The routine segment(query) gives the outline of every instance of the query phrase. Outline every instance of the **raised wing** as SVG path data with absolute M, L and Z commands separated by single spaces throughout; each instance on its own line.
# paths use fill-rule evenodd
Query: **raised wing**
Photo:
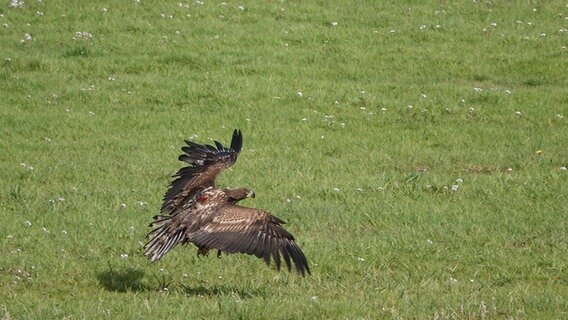
M 215 185 L 215 180 L 222 170 L 231 166 L 235 163 L 242 147 L 243 141 L 242 134 L 240 130 L 235 129 L 233 133 L 230 148 L 223 146 L 219 141 L 214 141 L 215 146 L 204 144 L 199 144 L 185 139 L 187 146 L 182 148 L 184 153 L 177 158 L 181 161 L 187 162 L 190 166 L 181 168 L 174 176 L 175 177 L 164 197 L 164 202 L 161 209 L 161 213 L 170 214 L 184 203 L 194 197 L 196 193 L 208 187 Z
M 289 271 L 291 271 L 291 262 L 293 262 L 297 271 L 303 276 L 310 271 L 306 257 L 295 241 L 294 237 L 280 225 L 286 223 L 265 211 L 234 205 L 225 205 L 211 221 L 206 223 L 198 230 L 188 235 L 188 239 L 199 247 L 213 248 L 230 253 L 246 253 L 264 259 L 267 264 L 273 259 L 277 269 L 281 269 L 282 257 Z

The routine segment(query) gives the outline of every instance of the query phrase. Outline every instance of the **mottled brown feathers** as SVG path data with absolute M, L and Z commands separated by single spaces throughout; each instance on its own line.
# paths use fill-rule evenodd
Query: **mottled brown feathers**
M 290 272 L 293 267 L 303 276 L 310 273 L 307 259 L 292 235 L 282 227 L 285 222 L 265 211 L 236 205 L 241 200 L 255 197 L 255 193 L 246 188 L 230 189 L 220 189 L 215 186 L 215 180 L 222 170 L 231 166 L 235 163 L 242 148 L 243 139 L 240 130 L 234 130 L 230 147 L 226 148 L 220 142 L 214 141 L 215 146 L 198 144 L 188 140 L 179 159 L 190 165 L 179 170 L 165 196 L 160 215 L 154 216 L 154 221 L 150 224 L 151 230 L 147 236 L 149 240 L 144 247 L 145 255 L 152 261 L 157 261 L 178 244 L 192 243 L 198 247 L 198 254 L 207 255 L 209 249 L 217 249 L 219 253 L 245 253 L 261 258 L 268 264 L 273 261 L 277 270 L 281 270 L 282 260 Z
M 234 130 L 230 148 L 226 148 L 219 141 L 214 141 L 215 146 L 203 144 L 198 144 L 185 139 L 187 146 L 183 147 L 184 154 L 180 155 L 178 159 L 189 164 L 190 166 L 181 168 L 175 175 L 170 187 L 164 197 L 164 202 L 161 209 L 162 213 L 169 213 L 173 211 L 185 202 L 189 200 L 198 192 L 202 190 L 206 187 L 214 186 L 216 178 L 222 170 L 231 166 L 235 163 L 242 147 L 243 140 L 240 130 Z

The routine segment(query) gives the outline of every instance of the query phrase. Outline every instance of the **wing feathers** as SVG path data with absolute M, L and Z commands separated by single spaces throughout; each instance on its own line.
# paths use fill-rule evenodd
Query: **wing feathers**
M 293 236 L 279 224 L 284 222 L 264 211 L 233 205 L 226 205 L 220 210 L 219 214 L 199 230 L 192 234 L 188 239 L 197 245 L 220 250 L 229 253 L 247 253 L 263 259 L 268 265 L 272 259 L 278 271 L 280 270 L 283 258 L 289 272 L 293 264 L 299 273 L 303 275 L 310 273 L 307 260 L 301 250 L 295 242 Z
M 160 212 L 168 214 L 171 213 L 182 205 L 184 201 L 193 197 L 195 193 L 200 191 L 204 188 L 214 186 L 216 178 L 224 168 L 232 166 L 236 161 L 241 150 L 243 141 L 241 131 L 234 129 L 230 148 L 225 148 L 221 142 L 214 141 L 215 146 L 204 144 L 199 144 L 189 140 L 185 140 L 187 145 L 181 148 L 184 153 L 178 157 L 179 160 L 187 163 L 191 166 L 181 168 L 174 176 L 175 177 L 164 197 L 164 201 Z
M 172 224 L 172 216 L 156 216 L 154 222 L 149 226 L 154 227 L 147 236 L 150 239 L 144 247 L 144 255 L 148 257 L 152 262 L 158 260 L 178 244 L 184 240 L 184 229 L 176 229 Z

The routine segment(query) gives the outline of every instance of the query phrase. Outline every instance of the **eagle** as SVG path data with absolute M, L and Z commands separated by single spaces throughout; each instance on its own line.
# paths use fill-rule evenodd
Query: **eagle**
M 144 247 L 144 254 L 152 262 L 159 260 L 178 244 L 192 243 L 198 248 L 197 255 L 207 256 L 210 249 L 217 249 L 217 258 L 223 253 L 244 253 L 261 258 L 269 265 L 272 259 L 278 271 L 280 271 L 283 259 L 288 271 L 292 271 L 292 263 L 300 275 L 311 274 L 306 257 L 295 241 L 295 237 L 281 226 L 286 222 L 264 210 L 241 206 L 237 203 L 242 200 L 255 197 L 255 192 L 246 188 L 229 189 L 216 187 L 215 182 L 218 175 L 225 169 L 230 167 L 235 163 L 243 145 L 242 131 L 234 129 L 230 146 L 226 147 L 218 141 L 214 141 L 215 146 L 206 144 L 200 144 L 185 139 L 187 146 L 182 147 L 183 154 L 177 159 L 190 165 L 180 169 L 174 176 L 170 186 L 164 197 L 164 201 L 160 212 L 149 226 L 151 229 L 147 236 L 148 240 Z

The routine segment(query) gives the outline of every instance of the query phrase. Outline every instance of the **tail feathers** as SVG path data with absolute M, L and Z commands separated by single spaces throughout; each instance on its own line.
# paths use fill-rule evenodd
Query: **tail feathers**
M 179 243 L 183 242 L 185 234 L 184 229 L 173 230 L 172 225 L 172 216 L 167 216 L 161 215 L 154 218 L 156 219 L 150 226 L 153 228 L 146 237 L 150 239 L 149 240 L 144 247 L 144 255 L 148 257 L 151 262 L 157 261 L 161 258 Z

